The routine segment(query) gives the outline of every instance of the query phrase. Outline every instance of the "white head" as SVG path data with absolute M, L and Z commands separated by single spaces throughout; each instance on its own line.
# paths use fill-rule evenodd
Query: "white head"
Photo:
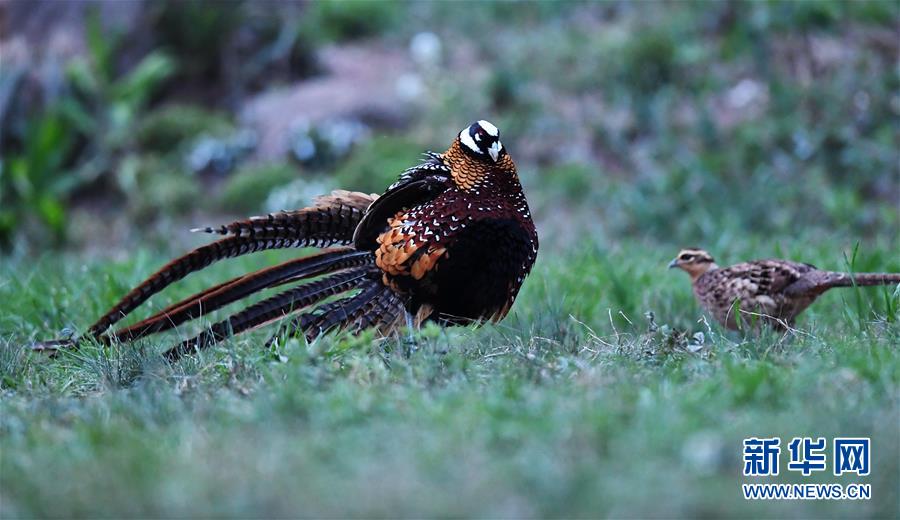
M 499 130 L 491 123 L 485 120 L 479 120 L 460 132 L 459 137 L 461 143 L 464 150 L 477 158 L 484 159 L 489 159 L 496 163 L 505 151 L 502 144 L 499 139 Z

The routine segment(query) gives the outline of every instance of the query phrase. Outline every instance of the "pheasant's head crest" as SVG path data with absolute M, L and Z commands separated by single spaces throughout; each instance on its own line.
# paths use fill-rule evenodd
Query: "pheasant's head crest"
M 461 131 L 458 137 L 462 148 L 467 154 L 477 159 L 497 163 L 506 152 L 499 138 L 499 130 L 491 123 L 485 120 L 480 120 L 473 123 L 469 126 Z
M 709 270 L 717 268 L 714 258 L 707 251 L 697 248 L 687 248 L 681 250 L 677 256 L 669 263 L 669 268 L 679 268 L 685 271 L 694 279 L 698 277 Z

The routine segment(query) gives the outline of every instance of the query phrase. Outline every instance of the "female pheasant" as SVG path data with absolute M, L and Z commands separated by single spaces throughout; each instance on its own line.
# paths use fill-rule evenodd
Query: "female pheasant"
M 311 339 L 329 330 L 376 328 L 387 335 L 406 322 L 432 320 L 447 326 L 505 318 L 535 261 L 538 249 L 537 233 L 513 161 L 501 143 L 497 127 L 481 119 L 461 131 L 444 154 L 428 152 L 423 163 L 408 169 L 380 196 L 340 190 L 316 200 L 313 206 L 199 230 L 226 236 L 174 260 L 132 290 L 90 327 L 87 334 L 104 342 L 129 341 L 172 328 L 262 290 L 296 282 L 301 284 L 246 308 L 166 352 L 171 361 L 220 339 L 293 315 L 291 327 Z M 113 331 L 107 330 L 165 287 L 220 260 L 262 250 L 310 246 L 324 248 L 321 252 L 233 279 L 191 296 L 135 324 Z M 54 341 L 37 346 L 52 349 Z
M 885 285 L 900 283 L 900 274 L 886 273 L 844 273 L 819 270 L 813 265 L 778 259 L 758 260 L 736 264 L 729 267 L 719 268 L 710 254 L 700 248 L 683 249 L 670 264 L 669 268 L 680 268 L 690 275 L 694 293 L 703 308 L 725 327 L 734 330 L 740 329 L 742 323 L 748 323 L 758 318 L 760 322 L 782 330 L 792 326 L 797 316 L 827 290 L 838 287 Z

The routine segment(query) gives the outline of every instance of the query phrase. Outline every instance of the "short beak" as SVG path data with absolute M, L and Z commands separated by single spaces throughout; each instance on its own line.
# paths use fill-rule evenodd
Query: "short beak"
M 491 145 L 488 151 L 493 161 L 496 163 L 499 157 L 500 149 L 501 146 L 499 140 Z
M 673 259 L 668 265 L 668 267 L 669 269 L 677 267 L 677 259 Z

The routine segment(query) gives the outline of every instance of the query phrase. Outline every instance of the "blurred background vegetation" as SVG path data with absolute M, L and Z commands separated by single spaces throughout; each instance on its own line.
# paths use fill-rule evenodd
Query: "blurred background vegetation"
M 338 187 L 379 192 L 425 149 L 443 150 L 458 129 L 480 117 L 496 122 L 517 163 L 544 236 L 562 245 L 575 243 L 586 233 L 609 244 L 628 236 L 651 244 L 725 246 L 724 236 L 838 236 L 896 246 L 900 219 L 898 27 L 898 2 L 503 2 L 458 8 L 446 2 L 202 2 L 189 0 L 153 2 L 1 2 L 2 64 L 0 71 L 0 249 L 19 255 L 50 248 L 105 251 L 147 240 L 170 243 L 183 229 L 212 220 L 300 206 L 314 195 Z

